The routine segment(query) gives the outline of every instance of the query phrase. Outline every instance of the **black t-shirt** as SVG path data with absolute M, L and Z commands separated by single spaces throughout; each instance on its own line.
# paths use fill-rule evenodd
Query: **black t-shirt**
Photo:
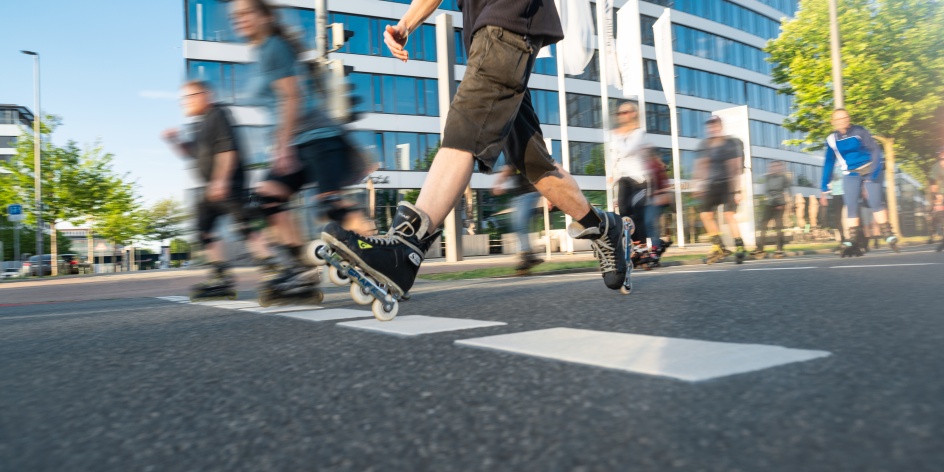
M 731 159 L 743 159 L 744 155 L 744 146 L 742 141 L 736 138 L 730 137 L 725 137 L 722 144 L 715 146 L 710 145 L 710 140 L 706 139 L 701 142 L 697 151 L 699 158 L 708 159 L 709 163 L 706 179 L 710 182 L 724 182 L 738 177 L 742 174 L 733 175 L 729 175 L 729 171 L 727 161 Z
M 459 0 L 458 5 L 463 14 L 463 37 L 467 52 L 471 47 L 471 38 L 477 30 L 486 26 L 496 26 L 512 32 L 537 38 L 542 38 L 541 44 L 545 46 L 559 42 L 564 36 L 557 8 L 553 0 Z
M 236 163 L 231 182 L 231 189 L 242 190 L 245 186 L 245 172 L 232 119 L 228 110 L 218 105 L 213 105 L 200 122 L 195 122 L 194 140 L 189 146 L 197 163 L 197 168 L 201 177 L 208 183 L 212 177 L 215 164 L 215 155 L 230 151 L 234 151 L 236 155 Z

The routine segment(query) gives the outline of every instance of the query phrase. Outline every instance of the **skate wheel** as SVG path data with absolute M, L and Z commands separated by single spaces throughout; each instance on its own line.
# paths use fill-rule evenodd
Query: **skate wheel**
M 329 269 L 328 273 L 328 277 L 331 282 L 339 286 L 343 286 L 349 284 L 351 281 L 349 277 L 339 271 L 338 268 L 332 265 Z
M 317 239 L 308 243 L 305 250 L 304 257 L 306 262 L 314 266 L 322 266 L 328 263 L 327 261 L 318 255 L 318 249 L 322 247 L 327 248 L 327 244 L 321 239 Z
M 260 292 L 258 296 L 258 302 L 261 307 L 266 308 L 272 306 L 272 300 L 270 296 L 264 292 Z
M 624 285 L 620 289 L 620 293 L 624 295 L 628 295 L 631 294 L 632 289 L 631 288 Z
M 384 301 L 379 299 L 374 299 L 372 306 L 372 312 L 375 318 L 380 321 L 388 321 L 392 320 L 396 317 L 398 310 L 398 302 L 394 300 L 392 303 L 385 305 Z
M 320 290 L 315 290 L 312 294 L 310 301 L 313 305 L 320 305 L 324 300 L 324 293 Z
M 357 284 L 351 284 L 350 289 L 350 294 L 352 299 L 356 304 L 361 305 L 368 305 L 372 303 L 374 299 L 373 295 L 369 291 Z

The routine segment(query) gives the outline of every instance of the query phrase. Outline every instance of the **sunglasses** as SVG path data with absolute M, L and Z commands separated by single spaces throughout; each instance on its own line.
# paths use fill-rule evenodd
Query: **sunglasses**
M 616 115 L 627 115 L 632 114 L 637 112 L 633 111 L 620 111 L 616 113 L 618 114 Z

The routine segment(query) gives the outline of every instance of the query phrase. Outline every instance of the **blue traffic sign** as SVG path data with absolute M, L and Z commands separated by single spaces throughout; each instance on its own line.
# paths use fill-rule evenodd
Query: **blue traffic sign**
M 8 217 L 6 218 L 10 221 L 20 221 L 24 218 L 22 207 L 22 205 L 18 204 L 10 204 L 7 208 L 7 213 Z

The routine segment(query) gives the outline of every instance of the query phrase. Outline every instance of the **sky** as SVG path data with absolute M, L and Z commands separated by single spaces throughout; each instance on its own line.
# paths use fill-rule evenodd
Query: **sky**
M 182 0 L 28 0 L 0 0 L 0 103 L 24 105 L 35 112 L 33 85 L 33 57 L 21 54 L 19 50 L 32 50 L 41 54 L 41 105 L 44 112 L 58 115 L 63 123 L 52 138 L 57 145 L 73 140 L 82 145 L 101 141 L 106 151 L 115 155 L 115 169 L 137 183 L 138 191 L 146 205 L 168 196 L 183 200 L 184 189 L 194 186 L 188 165 L 168 148 L 159 137 L 162 130 L 179 125 L 183 120 L 177 101 L 177 88 L 184 78 Z

